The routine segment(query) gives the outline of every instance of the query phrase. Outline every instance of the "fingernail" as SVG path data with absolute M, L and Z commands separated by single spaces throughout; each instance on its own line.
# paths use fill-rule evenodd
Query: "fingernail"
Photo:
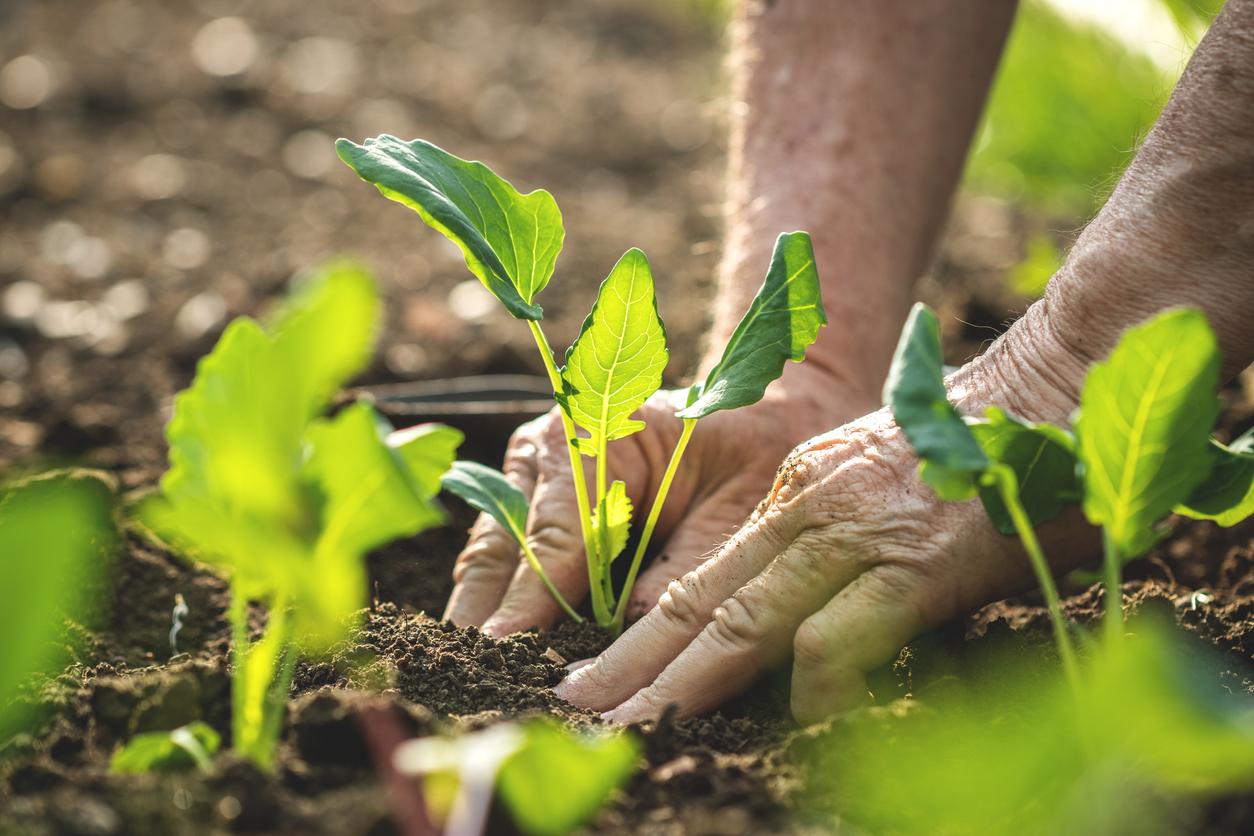
M 595 662 L 596 657 L 591 657 L 580 660 L 578 660 L 567 665 L 566 668 L 568 672 L 573 673 Z

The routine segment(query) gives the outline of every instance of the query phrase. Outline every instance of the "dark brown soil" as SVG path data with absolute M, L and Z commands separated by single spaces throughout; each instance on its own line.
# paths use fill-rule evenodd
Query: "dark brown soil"
M 29 53 L 49 67 L 56 84 L 46 103 L 29 110 L 3 110 L 0 151 L 0 470 L 69 460 L 106 468 L 128 489 L 154 485 L 166 457 L 161 434 L 170 401 L 230 316 L 262 312 L 295 270 L 347 248 L 377 270 L 389 315 L 369 384 L 464 373 L 537 372 L 526 332 L 496 312 L 481 316 L 458 299 L 465 267 L 406 211 L 383 200 L 317 148 L 339 134 L 357 138 L 381 131 L 426 136 L 465 156 L 483 158 L 523 188 L 549 187 L 564 210 L 568 235 L 559 275 L 543 298 L 555 344 L 572 337 L 601 277 L 628 245 L 645 248 L 668 289 L 661 299 L 675 358 L 691 357 L 702 327 L 719 231 L 722 97 L 719 28 L 671 3 L 636 0 L 391 0 L 346 4 L 325 0 L 110 1 L 39 0 L 0 7 L 0 63 Z M 249 832 L 371 834 L 393 831 L 362 729 L 363 717 L 386 715 L 407 735 L 420 735 L 538 713 L 588 727 L 601 721 L 552 697 L 565 662 L 591 656 L 605 637 L 573 626 L 497 641 L 438 622 L 451 585 L 450 568 L 471 516 L 456 506 L 452 526 L 387 548 L 369 558 L 373 602 L 359 639 L 330 661 L 299 665 L 275 775 L 221 754 L 210 775 L 111 777 L 105 767 L 113 747 L 131 735 L 200 719 L 229 733 L 228 646 L 223 582 L 135 539 L 119 555 L 106 614 L 91 630 L 75 627 L 77 662 L 33 695 L 51 710 L 37 733 L 2 744 L 0 833 L 115 834 Z M 786 671 L 712 717 L 643 729 L 645 756 L 627 788 L 588 829 L 597 833 L 709 834 L 833 831 L 835 823 L 795 818 L 803 773 L 788 755 L 799 732 L 787 717 Z M 1188 523 L 1129 574 L 1132 607 L 1160 606 L 1232 664 L 1221 685 L 1249 693 L 1254 686 L 1254 528 Z M 919 292 L 943 312 L 950 360 L 972 355 L 1027 304 L 1005 290 L 1000 278 L 1022 251 L 1025 230 L 1044 223 L 996 200 L 960 200 L 939 264 Z M 1009 641 L 1050 653 L 1043 610 L 1029 598 L 1000 603 L 916 642 L 873 680 L 879 701 L 926 701 L 928 688 L 979 664 L 981 646 Z M 239 76 L 219 79 L 196 69 L 190 47 L 207 22 L 229 14 L 245 18 L 257 44 L 257 59 Z M 1254 801 L 1226 799 L 1205 811 L 1207 827 L 1221 833 L 1254 830 Z M 1249 381 L 1225 390 L 1227 429 L 1239 430 L 1254 418 Z M 1100 613 L 1100 593 L 1079 583 L 1069 588 L 1068 613 L 1086 621 Z M 167 638 L 176 593 L 191 607 L 174 654 Z M 311 63 L 339 67 L 316 92 L 299 79 Z M 505 110 L 525 127 L 511 137 L 491 117 Z

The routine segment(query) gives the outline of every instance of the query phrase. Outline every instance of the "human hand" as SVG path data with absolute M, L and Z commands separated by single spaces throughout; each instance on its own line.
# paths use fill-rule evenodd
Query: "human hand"
M 1012 540 L 996 533 L 978 503 L 943 503 L 917 476 L 917 458 L 887 410 L 881 410 L 803 444 L 787 458 L 768 497 L 745 526 L 716 555 L 668 586 L 658 605 L 593 662 L 577 669 L 556 687 L 559 695 L 577 705 L 601 711 L 612 721 L 632 722 L 655 718 L 672 703 L 683 717 L 706 711 L 744 688 L 764 670 L 793 655 L 792 709 L 803 722 L 859 704 L 867 699 L 865 673 L 889 662 L 904 644 L 929 627 L 1032 585 L 1029 561 Z M 968 412 L 995 402 L 1029 418 L 1058 420 L 1069 412 L 1085 365 L 1042 340 L 1009 339 L 959 373 L 950 382 L 951 397 Z M 1083 557 L 1091 536 L 1077 515 L 1042 528 L 1041 539 L 1056 568 L 1067 568 Z M 1033 327 L 1030 320 L 1017 332 L 1020 338 Z
M 780 461 L 794 445 L 822 429 L 866 410 L 870 397 L 853 395 L 819 367 L 791 366 L 760 403 L 731 413 L 716 413 L 699 422 L 672 486 L 656 531 L 656 542 L 664 543 L 657 559 L 641 573 L 632 592 L 627 615 L 634 617 L 651 608 L 670 580 L 694 568 L 716 546 L 736 529 L 768 490 Z M 555 410 L 520 427 L 511 440 L 504 464 L 505 475 L 531 499 L 528 540 L 556 586 L 573 603 L 587 594 L 587 573 L 575 495 L 560 417 Z M 560 609 L 534 572 L 520 557 L 518 547 L 494 519 L 482 514 L 472 529 L 470 541 L 458 559 L 454 572 L 456 584 L 444 616 L 459 626 L 475 625 L 496 636 L 535 626 L 548 627 L 561 615 Z M 646 422 L 645 430 L 609 445 L 608 478 L 625 481 L 638 519 L 644 519 L 682 427 L 674 412 L 683 406 L 683 391 L 663 391 L 651 398 L 634 416 Z

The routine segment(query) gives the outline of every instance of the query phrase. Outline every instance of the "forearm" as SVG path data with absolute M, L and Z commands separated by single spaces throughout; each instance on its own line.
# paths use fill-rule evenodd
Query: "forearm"
M 812 232 L 829 324 L 809 352 L 807 365 L 831 371 L 842 385 L 875 404 L 910 300 L 912 283 L 925 267 L 946 212 L 1013 13 L 1014 3 L 982 0 L 842 0 L 776 0 L 770 3 L 748 0 L 738 13 L 733 50 L 733 97 L 726 239 L 710 349 L 718 351 L 760 285 L 777 234 L 801 228 Z
M 1163 113 L 1102 211 L 1082 234 L 1043 298 L 995 345 L 973 372 L 1002 377 L 1002 382 L 980 384 L 1006 389 L 1010 403 L 1032 417 L 1061 420 L 1075 403 L 1088 365 L 1106 356 L 1123 330 L 1167 308 L 1186 305 L 1202 309 L 1216 332 L 1224 358 L 1224 376 L 1231 377 L 1254 360 L 1254 332 L 1249 315 L 1254 309 L 1254 0 L 1230 0 L 1198 48 Z M 1037 391 L 1058 391 L 1047 406 L 1049 414 L 1033 415 Z

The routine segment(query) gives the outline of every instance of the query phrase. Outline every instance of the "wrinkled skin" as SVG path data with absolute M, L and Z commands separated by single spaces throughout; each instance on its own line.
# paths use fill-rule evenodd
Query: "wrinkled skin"
M 672 486 L 654 537 L 660 555 L 640 573 L 629 602 L 628 617 L 637 617 L 654 605 L 670 581 L 695 567 L 740 526 L 771 485 L 779 463 L 799 441 L 873 406 L 868 397 L 845 394 L 821 369 L 792 366 L 761 403 L 732 413 L 718 413 L 700 420 Z M 587 593 L 587 575 L 579 519 L 562 425 L 556 409 L 519 428 L 510 441 L 503 472 L 532 499 L 528 533 L 531 545 L 555 584 L 571 602 L 581 601 Z M 535 626 L 549 627 L 562 613 L 501 526 L 485 514 L 480 516 L 454 570 L 456 585 L 444 616 L 460 626 L 479 625 L 489 634 L 502 635 Z M 644 431 L 609 444 L 609 478 L 625 480 L 638 522 L 643 520 L 680 433 L 681 423 L 673 413 L 682 406 L 683 392 L 663 391 L 654 396 L 635 414 L 648 425 Z M 592 459 L 585 459 L 588 484 L 592 485 Z

